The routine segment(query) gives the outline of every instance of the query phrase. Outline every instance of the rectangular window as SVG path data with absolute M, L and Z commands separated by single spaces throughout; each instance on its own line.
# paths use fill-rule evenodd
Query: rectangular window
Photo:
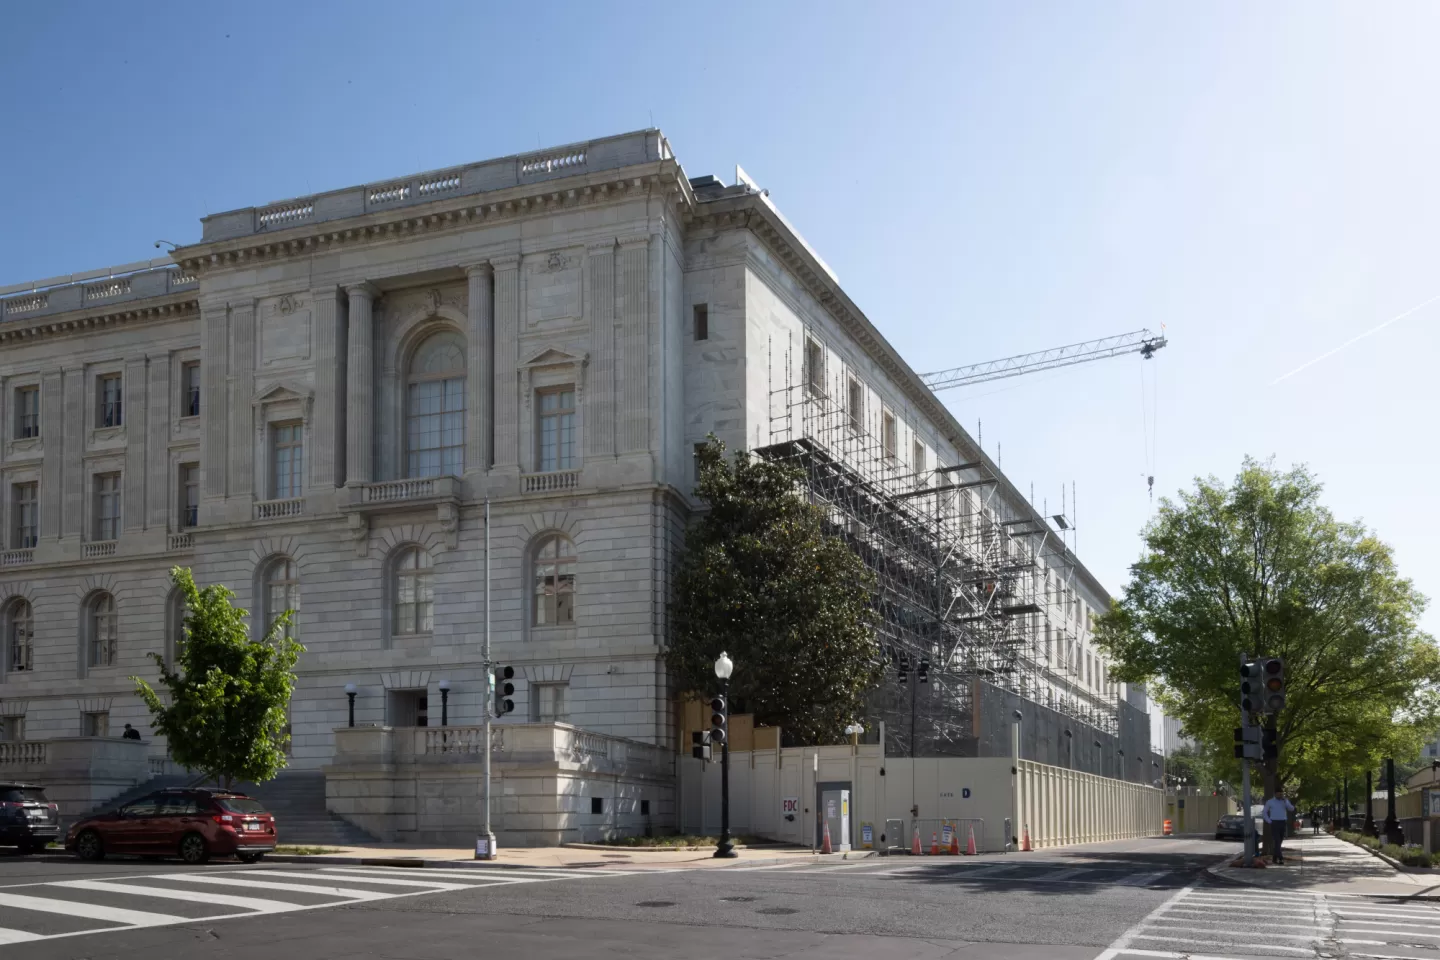
M 895 415 L 887 410 L 882 415 L 882 443 L 884 454 L 887 458 L 893 459 L 897 457 L 897 427 Z
M 699 341 L 708 340 L 708 304 L 696 304 L 693 306 L 694 340 Z
M 194 417 L 200 414 L 200 362 L 187 362 L 182 365 L 181 372 L 181 417 Z
M 25 740 L 24 729 L 24 717 L 20 716 L 4 717 L 0 722 L 0 738 L 8 742 L 19 742 Z
M 100 377 L 97 383 L 97 393 L 98 407 L 96 424 L 100 427 L 114 427 L 122 425 L 122 380 L 120 374 L 111 374 Z
M 82 736 L 89 737 L 107 737 L 109 733 L 108 724 L 108 711 L 98 711 L 96 712 L 87 712 L 82 714 Z
M 640 812 L 642 816 L 648 816 L 650 813 L 650 802 L 647 798 L 640 801 Z
M 573 389 L 568 387 L 539 393 L 538 472 L 549 472 L 572 469 L 575 464 L 575 402 Z
M 33 482 L 13 484 L 12 492 L 14 527 L 12 538 L 12 549 L 26 549 L 36 547 L 38 539 L 38 484 Z
M 858 379 L 852 377 L 847 380 L 847 411 L 851 427 L 857 430 L 862 429 L 864 418 L 864 387 Z
M 927 469 L 927 452 L 923 442 L 917 439 L 912 442 L 912 457 L 914 469 L 916 473 L 924 473 Z
M 603 798 L 597 797 L 591 797 L 591 814 L 603 814 L 604 810 L 604 803 Z
M 199 465 L 194 463 L 180 464 L 178 489 L 179 497 L 179 523 L 182 528 L 192 528 L 198 525 L 199 483 Z
M 805 348 L 805 371 L 804 375 L 809 393 L 813 396 L 825 396 L 825 355 L 823 346 L 817 341 L 807 338 Z
M 533 718 L 535 722 L 565 722 L 567 717 L 566 706 L 567 683 L 538 683 L 530 685 L 534 693 L 533 700 Z
M 121 515 L 121 474 L 117 473 L 95 475 L 94 485 L 96 506 L 95 511 L 95 530 L 94 539 L 98 541 L 110 541 L 119 539 Z
M 277 424 L 272 427 L 273 470 L 272 499 L 293 499 L 302 496 L 303 428 L 302 424 Z
M 39 408 L 40 391 L 37 385 L 19 388 L 15 393 L 16 416 L 15 433 L 16 439 L 22 439 L 38 437 L 40 433 Z
M 465 417 L 465 379 L 461 377 L 439 380 L 424 380 L 412 383 L 408 386 L 407 439 L 407 476 L 414 478 L 447 475 L 460 476 L 464 471 Z

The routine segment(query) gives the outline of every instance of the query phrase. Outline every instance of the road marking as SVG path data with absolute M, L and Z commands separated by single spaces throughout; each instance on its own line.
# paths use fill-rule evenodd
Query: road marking
M 372 876 L 362 875 L 353 877 L 354 882 L 362 882 L 380 885 L 421 888 L 431 889 L 440 892 L 469 889 L 472 885 L 447 882 L 436 880 L 431 881 L 400 879 L 387 876 Z M 266 870 L 262 873 L 266 877 L 275 877 L 317 879 L 316 872 L 309 872 L 274 870 Z M 324 879 L 325 875 L 320 873 L 319 878 Z
M 53 886 L 99 892 L 117 893 L 203 903 L 209 905 L 238 907 L 263 913 L 277 913 L 300 909 L 298 905 L 276 900 L 217 894 L 207 890 L 179 890 L 104 880 L 75 880 L 54 882 Z
M 1131 886 L 1145 886 L 1156 881 L 1173 871 L 1157 871 L 1143 874 L 1134 874 L 1120 878 L 1114 881 L 1114 885 Z
M 334 873 L 360 875 L 401 875 L 411 877 L 419 875 L 444 877 L 469 880 L 478 884 L 482 881 L 489 883 L 533 882 L 540 880 L 564 880 L 619 876 L 634 876 L 633 872 L 607 870 L 581 873 L 577 871 L 541 871 L 506 869 L 457 869 L 453 870 L 425 868 L 421 869 L 411 868 L 326 867 L 321 869 L 322 874 Z
M 258 889 L 305 893 L 363 901 L 386 898 L 396 895 L 369 890 L 350 888 L 253 880 L 247 878 L 194 874 L 161 874 L 157 879 Z
M 1178 891 L 1145 917 L 1125 931 L 1106 949 L 1097 956 L 1095 960 L 1111 960 L 1118 955 L 1137 937 L 1149 921 L 1163 914 L 1182 900 L 1199 881 L 1197 879 Z
M 73 901 L 68 901 L 14 894 L 0 893 L 0 906 L 46 913 L 58 914 L 123 924 L 132 927 L 154 926 L 179 922 L 186 922 L 188 918 Z
M 797 862 L 785 862 L 787 863 L 773 864 L 758 866 L 725 867 L 726 872 L 751 872 L 791 868 L 797 865 Z
M 1239 943 L 1232 941 L 1195 939 L 1186 937 L 1172 937 L 1137 934 L 1135 939 L 1148 941 L 1196 944 L 1213 947 L 1240 948 L 1258 945 Z M 1291 947 L 1266 943 L 1262 948 L 1267 952 L 1280 952 L 1312 957 L 1316 955 L 1316 950 L 1312 948 Z M 1132 952 L 1128 950 L 1120 950 L 1117 955 L 1122 955 Z M 1187 951 L 1180 956 L 1192 956 Z

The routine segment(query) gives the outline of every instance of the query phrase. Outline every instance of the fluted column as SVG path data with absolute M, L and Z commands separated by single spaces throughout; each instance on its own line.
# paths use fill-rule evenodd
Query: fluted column
M 491 446 L 493 425 L 492 410 L 493 302 L 492 267 L 486 262 L 466 268 L 469 280 L 468 299 L 469 328 L 467 348 L 467 438 L 466 471 L 486 471 L 492 462 Z
M 586 314 L 591 323 L 591 339 L 594 362 L 584 393 L 583 442 L 586 456 L 613 456 L 615 451 L 616 419 L 615 374 L 615 243 L 613 239 L 589 247 L 587 251 L 588 280 L 586 290 Z
M 519 290 L 519 256 L 511 255 L 491 259 L 494 270 L 494 406 L 493 411 L 494 465 L 498 467 L 515 467 L 519 465 L 519 389 L 518 382 Z
M 64 370 L 63 397 L 63 485 L 64 495 L 61 528 L 63 537 L 81 537 L 84 532 L 84 522 L 88 514 L 86 507 L 88 484 L 84 458 L 84 439 L 93 420 L 85 415 L 85 386 L 86 372 L 84 366 L 74 366 Z
M 330 287 L 313 291 L 315 334 L 315 397 L 312 427 L 309 486 L 321 492 L 333 489 L 339 482 L 336 468 L 342 464 L 341 453 L 345 448 L 344 426 L 343 357 L 339 351 L 345 340 L 339 328 L 341 313 L 338 288 Z
M 123 380 L 123 412 L 127 442 L 124 476 L 122 520 L 124 531 L 138 531 L 145 529 L 146 517 L 147 458 L 147 430 L 146 415 L 149 405 L 146 357 L 141 356 L 127 360 Z
M 229 494 L 235 497 L 248 498 L 254 492 L 256 440 L 252 432 L 254 423 L 256 306 L 252 299 L 231 305 L 229 364 Z M 269 495 L 262 485 L 261 498 Z
M 201 375 L 202 393 L 201 417 L 203 428 L 200 435 L 203 497 L 208 500 L 225 498 L 227 491 L 227 425 L 226 405 L 227 385 L 227 338 L 228 318 L 226 304 L 222 303 L 205 303 L 201 309 Z
M 367 483 L 373 481 L 374 432 L 373 302 L 379 292 L 367 282 L 346 287 L 348 302 L 348 356 L 346 376 L 347 393 L 346 428 L 346 483 Z
M 59 369 L 44 372 L 42 376 L 40 401 L 41 441 L 50 452 L 44 457 L 41 470 L 40 499 L 40 536 L 47 539 L 60 537 L 64 498 L 62 489 L 64 456 L 63 451 L 62 411 L 63 375 Z M 74 469 L 80 470 L 77 462 Z

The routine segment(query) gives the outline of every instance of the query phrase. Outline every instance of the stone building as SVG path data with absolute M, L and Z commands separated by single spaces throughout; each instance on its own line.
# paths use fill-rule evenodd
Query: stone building
M 433 838 L 473 831 L 474 746 L 487 695 L 479 656 L 485 612 L 484 501 L 490 501 L 491 627 L 496 661 L 517 669 L 513 740 L 503 746 L 500 828 L 522 843 L 671 824 L 677 723 L 662 658 L 668 577 L 692 504 L 693 447 L 712 431 L 733 448 L 761 447 L 770 439 L 773 387 L 795 377 L 802 342 L 817 345 L 862 388 L 900 453 L 939 466 L 972 456 L 973 442 L 855 305 L 761 190 L 687 177 L 660 132 L 651 130 L 207 216 L 198 241 L 175 250 L 172 260 L 62 277 L 0 290 L 0 464 L 4 491 L 0 594 L 4 641 L 0 765 L 45 780 L 60 753 L 105 740 L 105 764 L 77 762 L 76 801 L 92 801 L 168 767 L 128 676 L 155 673 L 149 654 L 174 652 L 185 615 L 167 579 L 175 564 L 234 589 L 258 632 L 280 610 L 295 609 L 294 630 L 306 648 L 291 712 L 293 770 L 329 774 L 331 807 L 383 837 Z M 141 751 L 117 759 L 109 742 L 128 721 L 148 737 Z M 1071 592 L 1091 609 L 1105 605 L 1104 590 L 1080 566 Z M 1115 693 L 1099 669 L 1081 683 L 1098 704 Z M 356 729 L 347 725 L 346 684 L 355 684 Z M 1030 510 L 1006 482 L 1007 509 Z M 448 733 L 438 733 L 443 688 Z

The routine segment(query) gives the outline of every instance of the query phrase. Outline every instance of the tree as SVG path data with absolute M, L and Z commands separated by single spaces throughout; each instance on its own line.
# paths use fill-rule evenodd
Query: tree
M 709 507 L 687 531 L 685 552 L 677 571 L 671 606 L 671 639 L 666 658 L 682 692 L 706 694 L 717 689 L 712 664 L 723 650 L 736 662 L 730 698 L 753 714 L 759 724 L 778 725 L 800 744 L 838 742 L 846 725 L 862 716 L 865 695 L 878 681 L 882 663 L 874 631 L 873 578 L 859 557 L 839 539 L 823 532 L 823 513 L 800 496 L 800 474 L 791 467 L 739 453 L 727 464 L 724 445 L 712 436 L 697 451 L 700 475 L 696 493 Z
M 1183 778 L 1187 788 L 1193 787 L 1203 793 L 1216 789 L 1216 780 L 1209 757 L 1203 754 L 1194 746 L 1184 744 L 1173 751 L 1165 758 L 1166 774 L 1175 782 Z
M 281 613 L 257 642 L 250 638 L 246 611 L 232 606 L 233 593 L 219 584 L 197 589 L 190 569 L 176 567 L 171 572 L 172 581 L 182 590 L 186 602 L 185 638 L 176 654 L 174 669 L 160 654 L 151 654 L 160 671 L 160 684 L 169 694 L 165 699 L 138 675 L 131 678 L 153 716 L 152 727 L 166 737 L 172 759 L 187 769 L 199 771 L 228 788 L 236 779 L 257 782 L 272 779 L 285 765 L 287 709 L 295 684 L 294 668 L 304 648 L 287 633 L 291 611 Z
M 1278 783 L 1301 783 L 1318 803 L 1344 774 L 1376 766 L 1382 756 L 1410 757 L 1436 725 L 1440 651 L 1416 623 L 1427 602 L 1396 569 L 1391 549 L 1359 523 L 1341 523 L 1320 503 L 1321 486 L 1304 467 L 1284 472 L 1248 458 L 1232 486 L 1204 478 L 1176 501 L 1165 500 L 1144 532 L 1145 556 L 1134 565 L 1122 598 L 1097 623 L 1097 643 L 1118 661 L 1117 679 L 1149 683 L 1160 704 L 1215 755 L 1230 754 L 1232 729 L 1239 724 L 1238 666 L 1243 655 L 1284 658 L 1288 697 L 1283 711 L 1264 720 L 1276 733 L 1280 757 L 1263 764 L 1265 790 Z

